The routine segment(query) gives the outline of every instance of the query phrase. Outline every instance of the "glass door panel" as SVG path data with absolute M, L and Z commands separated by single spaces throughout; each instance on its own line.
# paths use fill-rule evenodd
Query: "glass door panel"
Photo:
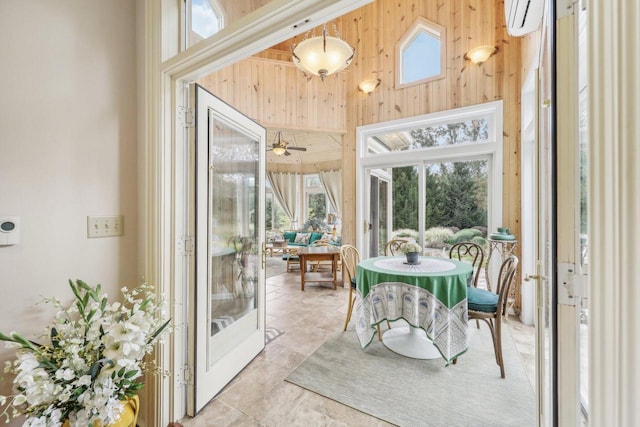
M 419 173 L 420 166 L 403 166 L 390 168 L 392 179 L 392 224 L 391 239 L 401 238 L 414 239 L 419 242 L 421 242 L 419 234 Z
M 473 160 L 467 161 L 430 163 L 426 165 L 424 172 L 425 190 L 424 205 L 425 209 L 425 222 L 424 247 L 426 255 L 441 256 L 448 257 L 448 250 L 452 244 L 469 241 L 481 245 L 487 254 L 488 249 L 487 238 L 488 198 L 488 160 Z
M 577 19 L 578 23 L 578 80 L 579 84 L 578 105 L 578 118 L 579 122 L 578 133 L 578 168 L 579 177 L 578 181 L 579 207 L 579 233 L 576 237 L 578 258 L 576 261 L 578 274 L 585 277 L 588 273 L 589 255 L 588 217 L 587 215 L 589 175 L 588 164 L 588 113 L 589 103 L 587 85 L 587 42 L 587 9 L 581 5 L 578 9 Z M 578 298 L 577 306 L 578 314 L 578 333 L 579 383 L 580 405 L 582 422 L 587 424 L 589 403 L 588 398 L 589 393 L 588 372 L 589 361 L 588 354 L 588 327 L 589 313 L 588 308 L 587 281 L 584 277 L 583 281 L 584 294 Z
M 375 257 L 383 254 L 381 247 L 385 242 L 380 240 L 379 219 L 380 214 L 379 209 L 379 179 L 376 175 L 371 175 L 370 180 L 370 192 L 369 196 L 370 214 L 369 224 L 370 230 L 369 234 L 370 238 L 369 243 L 369 257 Z
M 555 190 L 555 148 L 553 142 L 553 117 L 555 113 L 552 102 L 552 80 L 554 76 L 552 68 L 550 32 L 546 29 L 543 33 L 541 59 L 539 74 L 539 129 L 537 185 L 538 191 L 537 207 L 538 251 L 536 273 L 533 277 L 536 281 L 536 293 L 537 307 L 535 319 L 536 329 L 536 388 L 538 399 L 538 426 L 555 426 L 557 410 L 556 406 L 557 400 L 553 398 L 556 387 L 555 326 L 556 306 L 554 287 L 555 276 L 553 271 L 556 256 L 555 229 L 556 213 L 554 208 Z
M 385 245 L 391 238 L 389 234 L 389 226 L 390 222 L 389 213 L 390 186 L 388 173 L 381 169 L 377 169 L 371 172 L 370 183 L 370 221 L 371 226 L 370 239 L 369 256 L 372 257 L 384 255 L 384 249 Z
M 196 100 L 196 272 L 194 334 L 193 338 L 195 374 L 193 398 L 190 402 L 190 416 L 196 413 L 264 348 L 264 272 L 259 261 L 261 254 L 261 238 L 264 234 L 264 173 L 265 130 L 197 85 L 191 97 Z

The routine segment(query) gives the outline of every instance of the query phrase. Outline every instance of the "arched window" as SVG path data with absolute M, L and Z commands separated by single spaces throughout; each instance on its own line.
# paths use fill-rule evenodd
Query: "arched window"
M 445 67 L 444 63 L 445 53 L 445 29 L 439 25 L 419 17 L 399 41 L 396 48 L 396 86 L 401 87 L 420 83 L 445 77 Z

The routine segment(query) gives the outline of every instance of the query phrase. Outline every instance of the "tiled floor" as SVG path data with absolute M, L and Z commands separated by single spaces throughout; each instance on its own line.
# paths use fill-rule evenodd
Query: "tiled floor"
M 336 291 L 323 285 L 307 284 L 303 293 L 300 289 L 299 273 L 283 273 L 267 279 L 267 325 L 286 332 L 274 340 L 196 417 L 182 420 L 183 427 L 217 426 L 386 426 L 390 424 L 283 381 L 297 366 L 317 349 L 330 335 L 343 329 L 349 290 L 340 288 Z M 512 319 L 509 324 L 531 381 L 534 373 L 533 330 Z

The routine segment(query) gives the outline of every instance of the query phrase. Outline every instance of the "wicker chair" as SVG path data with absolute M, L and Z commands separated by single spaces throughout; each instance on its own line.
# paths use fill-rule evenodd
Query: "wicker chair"
M 502 351 L 502 318 L 508 314 L 508 298 L 510 290 L 518 265 L 518 258 L 512 254 L 502 263 L 499 274 L 497 284 L 497 289 L 495 294 L 487 290 L 468 287 L 468 318 L 484 321 L 489 326 L 492 336 L 496 362 L 500 366 L 501 377 L 505 379 L 505 372 Z
M 484 260 L 484 251 L 480 245 L 470 242 L 461 242 L 453 245 L 449 252 L 449 258 L 453 259 L 457 259 L 461 261 L 470 261 L 473 267 L 473 275 L 469 278 L 471 279 L 468 284 L 477 288 L 480 273 Z
M 350 320 L 355 302 L 356 288 L 356 266 L 360 261 L 360 254 L 357 248 L 351 245 L 342 245 L 340 251 L 341 259 L 344 273 L 349 284 L 350 284 L 348 310 L 344 327 L 344 331 L 346 331 Z
M 351 245 L 343 245 L 340 252 L 342 265 L 347 279 L 350 285 L 347 317 L 346 318 L 344 327 L 344 331 L 346 331 L 350 320 L 355 302 L 357 290 L 356 277 L 356 267 L 360 260 L 360 254 L 357 248 Z M 379 341 L 381 338 L 380 326 L 378 324 L 377 328 Z
M 292 272 L 294 267 L 300 268 L 300 259 L 295 250 L 291 250 L 287 253 L 283 254 L 283 255 L 282 259 L 286 261 L 286 271 L 288 272 Z
M 387 256 L 393 256 L 400 253 L 400 249 L 402 245 L 407 241 L 405 240 L 395 239 L 389 241 L 385 244 L 384 251 L 384 255 Z

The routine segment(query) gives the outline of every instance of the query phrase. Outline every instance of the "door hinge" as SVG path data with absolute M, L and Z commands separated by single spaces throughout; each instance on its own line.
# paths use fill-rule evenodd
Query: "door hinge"
M 180 376 L 176 379 L 177 383 L 181 385 L 189 385 L 193 384 L 193 372 L 192 368 L 188 365 L 185 365 L 181 371 L 181 379 Z
M 178 240 L 178 256 L 192 256 L 194 253 L 194 240 L 192 236 L 181 236 Z
M 556 3 L 556 9 L 557 19 L 575 14 L 576 9 L 579 8 L 582 10 L 586 10 L 586 0 L 558 0 Z
M 187 108 L 182 106 L 178 106 L 177 111 L 177 116 L 180 127 L 189 128 L 194 127 L 194 113 L 192 108 Z
M 581 298 L 588 298 L 588 276 L 575 273 L 576 269 L 574 264 L 566 263 L 558 263 L 558 304 L 575 306 L 578 305 Z

